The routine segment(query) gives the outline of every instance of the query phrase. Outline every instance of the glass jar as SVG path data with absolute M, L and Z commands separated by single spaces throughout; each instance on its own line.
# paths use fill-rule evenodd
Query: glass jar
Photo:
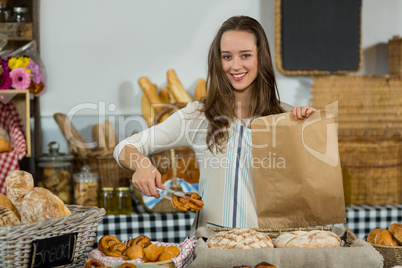
M 118 213 L 116 209 L 114 190 L 114 188 L 112 187 L 103 187 L 101 192 L 100 199 L 100 207 L 104 208 L 105 209 L 107 214 L 118 214 Z
M 129 215 L 133 213 L 132 201 L 132 197 L 130 187 L 117 187 L 115 191 L 116 200 L 117 204 L 117 210 L 118 214 Z
M 99 206 L 99 176 L 95 173 L 90 172 L 90 166 L 82 166 L 81 172 L 74 174 L 73 178 L 74 186 L 74 204 L 84 206 Z
M 31 15 L 29 11 L 29 8 L 25 7 L 14 7 L 13 10 L 13 14 L 11 20 L 13 22 L 29 23 L 32 22 Z
M 62 153 L 59 152 L 59 143 L 53 141 L 48 144 L 48 149 L 49 153 L 40 155 L 36 157 L 37 175 L 36 186 L 42 187 L 48 189 L 54 194 L 58 196 L 65 204 L 72 204 L 73 198 L 72 186 L 73 156 L 68 154 Z

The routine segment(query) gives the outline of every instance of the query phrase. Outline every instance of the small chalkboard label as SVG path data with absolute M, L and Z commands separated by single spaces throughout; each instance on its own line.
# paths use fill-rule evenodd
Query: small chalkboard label
M 69 264 L 73 262 L 76 243 L 77 241 L 77 232 L 69 234 L 32 241 L 31 247 L 30 262 L 30 268 L 45 268 L 52 267 Z

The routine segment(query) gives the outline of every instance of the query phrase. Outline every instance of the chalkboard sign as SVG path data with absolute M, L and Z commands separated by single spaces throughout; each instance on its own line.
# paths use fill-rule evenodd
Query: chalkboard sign
M 276 0 L 275 5 L 275 63 L 278 70 L 282 73 L 288 75 L 299 75 L 332 74 L 354 72 L 361 70 L 362 53 L 361 48 L 361 0 L 304 0 L 300 1 L 288 0 Z
M 32 241 L 31 248 L 30 263 L 29 267 L 34 268 L 48 268 L 72 263 L 74 259 L 74 255 L 77 238 L 78 233 L 69 234 Z

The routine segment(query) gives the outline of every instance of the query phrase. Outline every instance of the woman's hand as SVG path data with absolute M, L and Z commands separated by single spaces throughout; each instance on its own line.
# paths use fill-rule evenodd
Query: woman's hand
M 292 112 L 295 120 L 302 119 L 302 120 L 310 116 L 311 114 L 312 113 L 316 111 L 316 109 L 312 107 L 306 106 L 302 106 L 304 107 L 294 107 Z
M 150 160 L 146 161 L 142 161 L 141 165 L 137 167 L 136 171 L 132 177 L 132 183 L 134 187 L 147 196 L 152 196 L 159 199 L 159 194 L 155 187 L 164 189 L 165 188 L 161 181 L 161 175 L 159 171 L 152 164 Z

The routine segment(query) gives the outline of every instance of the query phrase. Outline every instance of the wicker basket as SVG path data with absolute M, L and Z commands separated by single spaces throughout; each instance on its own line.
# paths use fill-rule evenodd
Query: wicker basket
M 96 239 L 96 232 L 98 225 L 106 211 L 95 207 L 88 207 L 69 205 L 68 206 L 72 213 L 71 216 L 48 220 L 38 223 L 27 225 L 20 225 L 9 227 L 0 227 L 0 261 L 1 267 L 13 267 L 17 268 L 26 267 L 31 267 L 30 259 L 30 255 L 33 244 L 32 241 L 68 234 L 77 233 L 77 240 L 75 246 L 74 254 L 72 263 L 63 267 L 80 267 L 84 266 L 89 252 L 91 251 Z
M 397 75 L 402 76 L 402 37 L 398 36 L 396 36 L 392 38 L 394 39 L 390 39 L 388 43 L 389 63 L 389 71 L 391 75 Z
M 253 230 L 264 233 L 269 236 L 272 240 L 274 240 L 281 234 L 286 232 L 299 231 L 310 231 L 315 230 L 332 231 L 334 227 L 309 227 L 307 228 L 285 228 L 281 229 L 269 228 L 250 228 Z M 356 237 L 350 229 L 346 227 L 344 227 L 346 231 L 344 240 L 345 242 L 345 246 L 350 247 L 348 246 L 352 245 L 357 238 Z M 235 228 L 208 227 L 208 230 L 209 229 L 215 232 L 227 231 L 235 229 Z
M 402 203 L 402 140 L 398 139 L 381 140 L 377 139 L 360 139 L 339 140 L 339 146 L 340 160 L 343 167 L 345 198 L 349 204 L 353 204 L 360 205 L 364 204 L 371 205 L 388 205 Z
M 80 155 L 75 155 L 74 159 L 76 172 L 80 172 L 82 167 L 86 165 L 90 167 L 90 171 L 98 174 L 99 175 L 101 187 L 115 187 L 130 186 L 130 180 L 133 174 L 133 171 L 121 167 L 114 158 L 112 151 L 93 151 L 84 156 Z
M 402 246 L 392 247 L 372 244 L 373 247 L 383 256 L 384 260 L 384 268 L 390 268 L 395 266 L 402 265 Z
M 402 77 L 398 76 L 378 75 L 349 76 L 345 75 L 332 75 L 330 76 L 315 76 L 312 85 L 312 106 L 321 110 L 325 109 L 328 105 L 333 104 L 337 110 L 338 133 L 340 138 L 345 138 L 357 136 L 382 138 L 396 136 L 401 136 L 402 130 L 402 122 L 401 118 L 402 112 Z

